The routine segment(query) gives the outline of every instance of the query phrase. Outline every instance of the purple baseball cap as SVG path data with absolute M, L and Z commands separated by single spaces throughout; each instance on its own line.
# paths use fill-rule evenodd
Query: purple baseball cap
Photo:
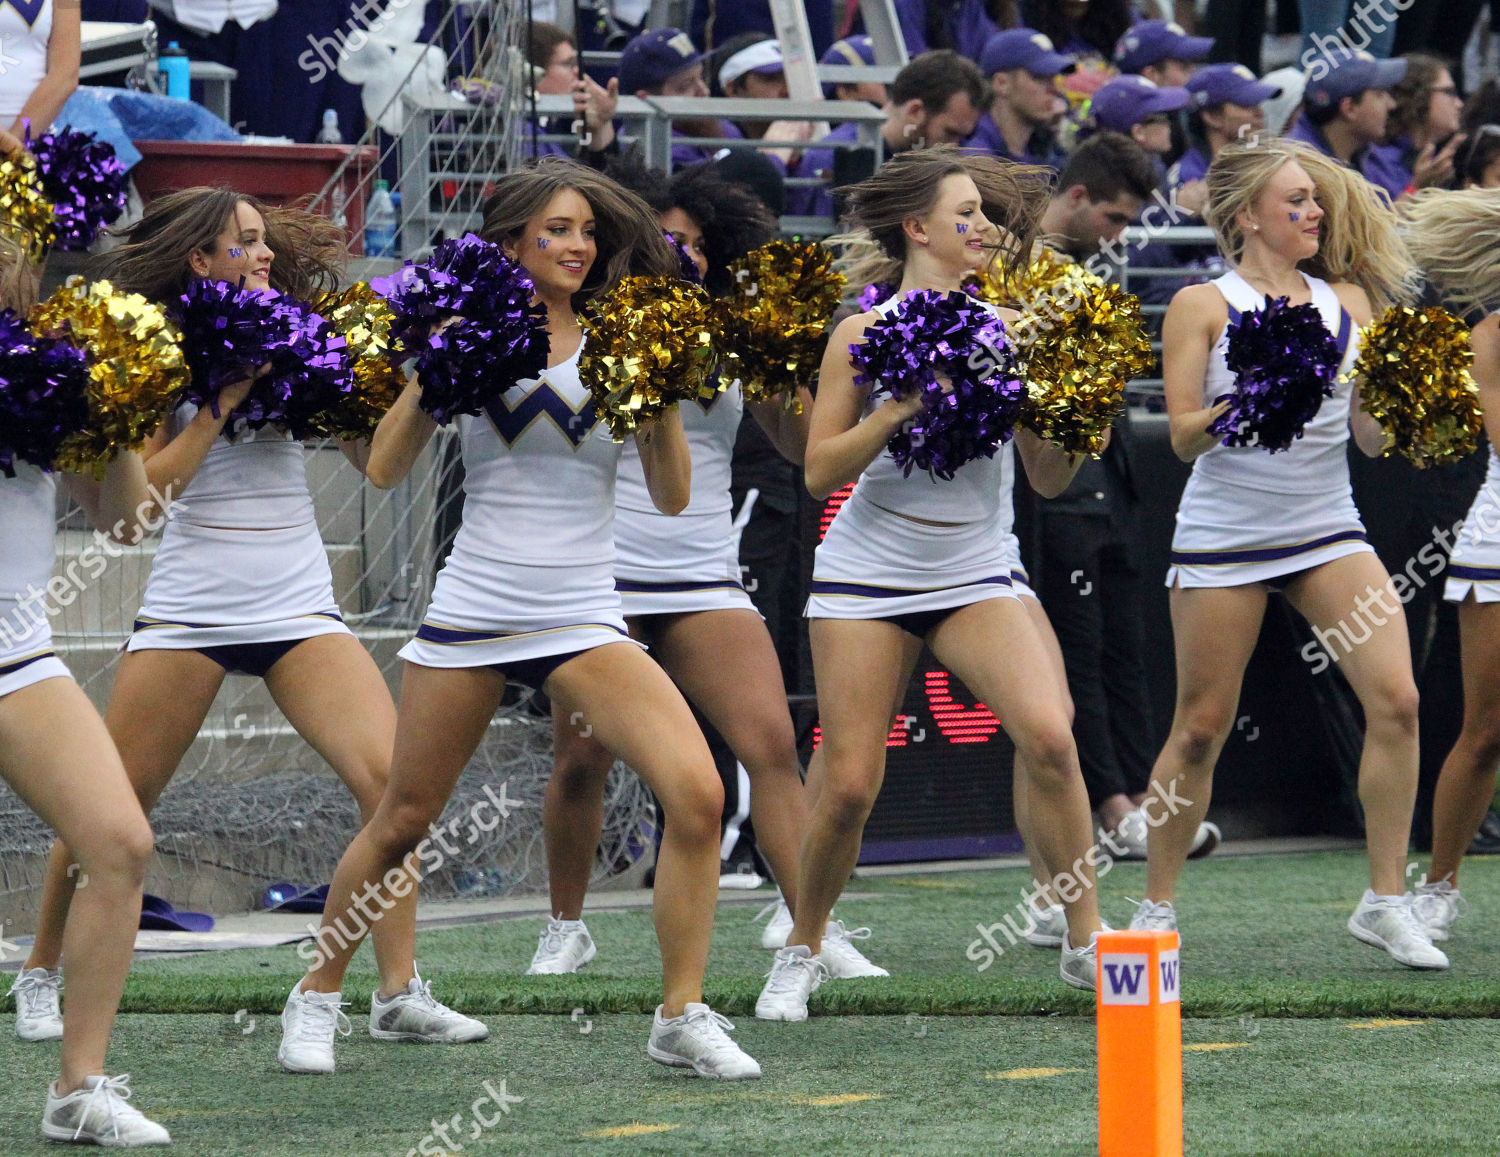
M 1124 73 L 1138 73 L 1144 67 L 1158 64 L 1164 60 L 1179 60 L 1189 62 L 1200 62 L 1207 58 L 1214 43 L 1213 38 L 1188 36 L 1181 26 L 1174 22 L 1161 20 L 1144 21 L 1127 31 L 1116 44 L 1113 55 L 1116 66 Z
M 1035 76 L 1045 78 L 1073 72 L 1077 66 L 1072 56 L 1056 52 L 1052 42 L 1045 34 L 1029 28 L 1019 27 L 996 33 L 985 43 L 978 60 L 979 70 L 987 77 L 999 72 L 1022 68 Z
M 1326 108 L 1337 103 L 1345 97 L 1355 97 L 1370 89 L 1391 89 L 1405 77 L 1408 63 L 1402 58 L 1379 60 L 1367 52 L 1360 51 L 1341 61 L 1330 62 L 1325 59 L 1314 60 L 1308 69 L 1304 103 L 1310 107 Z
M 834 42 L 818 61 L 824 65 L 858 67 L 876 65 L 875 52 L 872 39 L 867 35 L 856 35 Z M 823 94 L 826 99 L 835 99 L 835 84 L 826 82 L 823 86 Z
M 1109 81 L 1094 94 L 1089 107 L 1090 114 L 1100 128 L 1128 135 L 1132 126 L 1156 115 L 1176 111 L 1187 106 L 1192 98 L 1184 87 L 1160 87 L 1142 75 L 1126 74 Z
M 659 87 L 672 76 L 702 62 L 704 55 L 697 50 L 688 34 L 676 28 L 661 28 L 643 32 L 629 41 L 622 52 L 619 67 L 620 92 L 631 95 L 641 90 Z
M 1225 63 L 1203 66 L 1185 83 L 1195 109 L 1220 105 L 1227 102 L 1247 107 L 1253 107 L 1280 96 L 1282 91 L 1279 87 L 1263 82 L 1246 65 Z

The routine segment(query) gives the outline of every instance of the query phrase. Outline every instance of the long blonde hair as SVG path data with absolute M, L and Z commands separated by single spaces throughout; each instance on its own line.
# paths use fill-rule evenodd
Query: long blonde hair
M 1399 210 L 1406 242 L 1419 268 L 1445 301 L 1463 312 L 1500 308 L 1500 189 L 1443 190 L 1426 189 L 1401 204 Z
M 1283 139 L 1251 139 L 1227 143 L 1215 158 L 1206 177 L 1208 198 L 1203 217 L 1216 233 L 1223 255 L 1235 265 L 1243 258 L 1247 238 L 1237 216 L 1252 209 L 1276 172 L 1289 162 L 1299 163 L 1315 184 L 1317 200 L 1324 213 L 1318 254 L 1307 263 L 1309 272 L 1330 282 L 1351 282 L 1365 290 L 1377 312 L 1393 302 L 1409 300 L 1413 295 L 1413 263 L 1398 230 L 1395 214 L 1365 177 L 1299 142 Z
M 984 214 L 1000 232 L 995 261 L 999 275 L 1006 279 L 1025 269 L 1048 194 L 1046 170 L 965 154 L 955 146 L 947 145 L 901 152 L 884 163 L 874 174 L 848 190 L 849 231 L 827 239 L 825 243 L 840 250 L 839 266 L 852 288 L 900 282 L 906 259 L 905 219 L 929 213 L 936 202 L 941 181 L 949 175 L 970 175 L 980 193 Z

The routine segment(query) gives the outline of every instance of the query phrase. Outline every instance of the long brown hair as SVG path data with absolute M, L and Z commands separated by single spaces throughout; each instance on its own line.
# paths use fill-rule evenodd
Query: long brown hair
M 265 222 L 265 242 L 275 255 L 270 271 L 271 287 L 301 301 L 337 287 L 347 254 L 342 231 L 325 217 L 295 206 L 273 208 L 252 197 L 226 188 L 196 187 L 163 195 L 150 203 L 140 221 L 112 233 L 125 243 L 97 258 L 92 271 L 95 276 L 107 278 L 123 291 L 139 293 L 153 301 L 167 301 L 181 294 L 196 276 L 189 261 L 196 251 L 212 256 L 217 251 L 218 239 L 242 203 L 258 211 Z
M 829 239 L 828 244 L 843 248 L 840 264 L 852 288 L 881 283 L 899 283 L 904 270 L 907 243 L 904 221 L 926 215 L 935 205 L 942 180 L 951 175 L 969 175 L 980 192 L 984 215 L 1000 230 L 999 248 L 994 259 L 996 276 L 1007 281 L 1025 269 L 1049 192 L 1047 170 L 963 152 L 952 144 L 902 152 L 885 162 L 872 176 L 847 190 L 846 214 L 852 230 Z
M 527 222 L 540 215 L 556 194 L 569 188 L 585 198 L 594 214 L 597 255 L 579 291 L 573 297 L 574 310 L 581 310 L 591 296 L 611 290 L 623 278 L 630 275 L 679 276 L 680 265 L 651 207 L 641 198 L 606 176 L 580 164 L 557 157 L 544 157 L 501 177 L 482 207 L 481 238 L 497 244 L 517 243 Z

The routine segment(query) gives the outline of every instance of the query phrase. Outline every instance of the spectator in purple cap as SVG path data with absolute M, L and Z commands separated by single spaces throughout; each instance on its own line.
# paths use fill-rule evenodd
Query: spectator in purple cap
M 1213 159 L 1224 145 L 1250 133 L 1261 133 L 1266 126 L 1262 103 L 1280 96 L 1280 89 L 1257 79 L 1246 65 L 1222 63 L 1203 66 L 1190 78 L 1185 86 L 1191 97 L 1190 135 L 1192 144 L 1168 173 L 1168 187 L 1176 191 L 1175 201 L 1196 215 L 1200 215 L 1207 196 L 1204 178 Z
M 976 60 L 987 42 L 997 32 L 1017 26 L 1022 23 L 1014 0 L 894 0 L 894 7 L 907 50 L 912 56 L 934 49 L 951 49 L 972 60 Z
M 1164 158 L 1171 150 L 1171 114 L 1186 107 L 1190 101 L 1188 89 L 1181 87 L 1160 87 L 1142 75 L 1126 74 L 1109 81 L 1094 94 L 1089 106 L 1089 116 L 1096 130 L 1112 131 L 1130 137 L 1155 159 Z
M 1193 73 L 1197 64 L 1207 59 L 1214 45 L 1213 37 L 1190 37 L 1180 25 L 1170 21 L 1152 20 L 1137 25 L 1124 34 L 1114 48 L 1114 63 L 1121 73 L 1142 75 L 1162 88 L 1182 86 Z
M 1385 139 L 1389 114 L 1396 104 L 1390 90 L 1404 78 L 1408 67 L 1404 60 L 1379 60 L 1362 50 L 1337 61 L 1318 57 L 1308 69 L 1302 113 L 1285 135 L 1361 172 L 1374 183 L 1385 189 L 1396 176 L 1389 172 L 1389 160 L 1371 152 L 1371 147 Z
M 911 149 L 943 144 L 958 144 L 971 137 L 978 122 L 984 97 L 984 82 L 974 63 L 948 50 L 934 50 L 913 58 L 896 76 L 890 88 L 881 134 L 886 157 Z M 816 146 L 803 155 L 796 173 L 797 177 L 818 177 L 836 187 L 856 183 L 874 171 L 869 152 Z M 794 214 L 832 216 L 836 207 L 831 189 L 804 186 L 788 188 L 788 211 Z M 818 143 L 822 146 L 857 140 L 856 124 L 845 121 Z
M 1447 64 L 1441 58 L 1423 53 L 1406 55 L 1407 73 L 1391 92 L 1396 103 L 1388 124 L 1388 142 L 1372 146 L 1371 152 L 1382 160 L 1377 172 L 1392 201 L 1424 187 L 1448 186 L 1454 177 L 1456 155 L 1466 138 L 1459 130 L 1464 105 Z
M 991 94 L 989 106 L 966 145 L 971 149 L 987 152 L 1022 163 L 1039 164 L 1058 171 L 1067 158 L 1057 144 L 1052 129 L 1062 99 L 1056 87 L 1056 78 L 1077 68 L 1073 58 L 1055 51 L 1051 39 L 1031 28 L 1017 28 L 995 34 L 985 46 L 979 60 L 979 72 L 989 79 Z
M 872 67 L 876 62 L 872 38 L 867 35 L 855 35 L 835 42 L 820 59 L 819 65 L 859 67 Z M 870 81 L 856 83 L 844 82 L 826 83 L 822 85 L 825 99 L 864 101 L 882 108 L 887 101 L 886 84 Z
M 704 54 L 700 53 L 686 33 L 674 28 L 662 28 L 642 32 L 627 43 L 622 53 L 619 69 L 619 90 L 639 97 L 658 96 L 708 98 L 709 91 L 703 76 Z M 712 118 L 676 120 L 673 125 L 673 136 L 738 138 L 744 135 L 731 123 Z M 715 150 L 709 146 L 674 144 L 671 151 L 671 161 L 674 168 L 702 162 L 711 158 Z

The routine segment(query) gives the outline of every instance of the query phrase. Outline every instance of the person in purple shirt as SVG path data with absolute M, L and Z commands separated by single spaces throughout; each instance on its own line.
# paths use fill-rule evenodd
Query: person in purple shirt
M 1174 190 L 1174 200 L 1195 215 L 1199 215 L 1206 200 L 1204 180 L 1212 160 L 1225 144 L 1251 133 L 1261 133 L 1266 126 L 1262 102 L 1281 96 L 1281 89 L 1260 81 L 1246 65 L 1222 63 L 1203 66 L 1185 84 L 1191 98 L 1190 135 L 1193 142 L 1177 163 L 1168 170 L 1167 188 Z
M 1095 129 L 1112 131 L 1130 137 L 1155 159 L 1164 158 L 1171 148 L 1170 115 L 1187 107 L 1191 98 L 1187 89 L 1182 87 L 1159 87 L 1145 76 L 1126 74 L 1109 81 L 1095 93 L 1089 104 L 1089 119 Z
M 687 33 L 674 28 L 661 28 L 643 32 L 631 40 L 623 49 L 619 69 L 619 90 L 642 98 L 655 95 L 708 98 L 709 91 L 703 76 L 704 54 L 698 51 Z M 673 137 L 703 137 L 740 138 L 744 135 L 731 123 L 713 118 L 680 120 L 673 124 Z M 703 145 L 674 144 L 671 151 L 672 168 L 683 167 L 711 159 L 716 149 Z
M 1395 104 L 1390 90 L 1405 77 L 1407 65 L 1404 60 L 1378 60 L 1362 50 L 1334 63 L 1325 58 L 1315 59 L 1308 69 L 1302 112 L 1285 135 L 1363 173 L 1369 181 L 1390 192 L 1394 182 L 1393 199 L 1404 191 L 1405 179 L 1393 170 L 1389 159 L 1373 152 L 1371 147 L 1384 139 L 1389 115 Z
M 913 56 L 932 49 L 952 49 L 971 60 L 977 60 L 984 46 L 995 33 L 1021 24 L 1014 0 L 894 0 L 894 7 L 908 52 Z
M 1387 142 L 1372 146 L 1371 153 L 1380 155 L 1389 183 L 1385 186 L 1393 201 L 1410 190 L 1449 185 L 1454 175 L 1455 157 L 1466 138 L 1459 132 L 1463 103 L 1451 72 L 1443 59 L 1422 52 L 1406 55 L 1407 74 L 1393 90 L 1395 105 L 1390 117 Z
M 914 58 L 898 73 L 890 87 L 881 134 L 887 157 L 906 150 L 942 144 L 958 144 L 970 137 L 979 119 L 985 88 L 979 71 L 972 62 L 950 50 L 933 50 Z M 857 140 L 856 124 L 845 121 L 804 154 L 797 170 L 797 177 L 819 177 L 832 187 L 815 188 L 806 186 L 788 188 L 788 212 L 801 215 L 832 216 L 836 210 L 833 189 L 862 180 L 874 170 L 867 151 L 828 148 L 835 142 L 847 143 Z
M 1198 64 L 1207 59 L 1214 45 L 1214 38 L 1189 36 L 1175 21 L 1152 20 L 1137 24 L 1123 35 L 1114 48 L 1113 58 L 1116 68 L 1123 74 L 1139 74 L 1161 87 L 1181 87 L 1192 76 Z
M 1072 57 L 1056 52 L 1049 37 L 1030 28 L 1017 28 L 995 34 L 986 44 L 979 60 L 979 71 L 988 79 L 991 92 L 989 107 L 965 146 L 1019 162 L 1060 170 L 1066 159 L 1052 132 L 1062 98 L 1056 87 L 1056 78 L 1077 68 Z

